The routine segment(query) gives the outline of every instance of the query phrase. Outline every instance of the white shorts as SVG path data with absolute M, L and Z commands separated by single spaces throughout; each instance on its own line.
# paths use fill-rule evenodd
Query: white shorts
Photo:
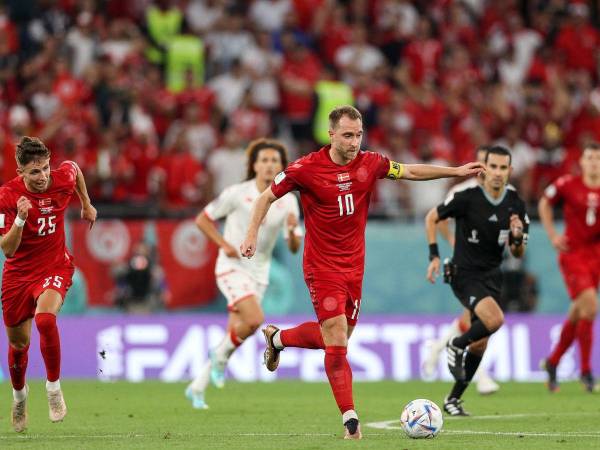
M 256 281 L 245 272 L 234 269 L 216 275 L 217 286 L 228 301 L 228 311 L 236 311 L 235 305 L 239 302 L 253 296 L 260 302 L 261 302 L 268 285 Z

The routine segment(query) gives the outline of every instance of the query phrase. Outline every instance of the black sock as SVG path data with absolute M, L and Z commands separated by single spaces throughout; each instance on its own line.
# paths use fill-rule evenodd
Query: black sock
M 470 344 L 483 338 L 490 336 L 492 334 L 479 319 L 472 322 L 472 323 L 470 328 L 464 334 L 453 339 L 452 344 L 457 347 L 464 349 Z
M 459 399 L 462 395 L 468 386 L 479 366 L 482 359 L 482 356 L 477 355 L 467 352 L 465 358 L 465 381 L 456 381 L 450 393 L 448 398 L 455 398 Z

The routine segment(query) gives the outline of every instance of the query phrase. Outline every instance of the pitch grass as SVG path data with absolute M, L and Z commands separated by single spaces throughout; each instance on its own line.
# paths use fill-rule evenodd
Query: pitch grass
M 578 383 L 563 384 L 560 392 L 553 395 L 547 393 L 541 384 L 503 384 L 500 393 L 484 398 L 470 391 L 465 397 L 467 407 L 475 416 L 471 418 L 447 419 L 442 433 L 433 440 L 410 440 L 398 429 L 380 429 L 369 427 L 368 423 L 398 420 L 404 404 L 413 399 L 426 397 L 440 404 L 449 387 L 448 383 L 390 382 L 355 384 L 356 405 L 361 416 L 364 438 L 361 442 L 343 441 L 341 420 L 327 384 L 294 382 L 260 383 L 230 383 L 222 390 L 211 389 L 206 397 L 211 409 L 202 411 L 193 410 L 183 395 L 185 385 L 148 382 L 137 384 L 65 380 L 63 387 L 69 410 L 66 420 L 58 424 L 49 423 L 44 387 L 41 382 L 30 383 L 29 430 L 20 436 L 11 431 L 9 412 L 12 390 L 7 383 L 0 384 L 0 448 L 96 449 L 151 449 L 158 448 L 199 449 L 346 449 L 351 448 L 370 449 L 553 449 L 600 448 L 600 395 L 584 393 Z M 386 426 L 397 427 L 397 421 Z

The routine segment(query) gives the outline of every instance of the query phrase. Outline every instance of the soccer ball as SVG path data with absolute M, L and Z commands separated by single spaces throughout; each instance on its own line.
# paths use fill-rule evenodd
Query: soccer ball
M 411 438 L 433 438 L 441 431 L 443 424 L 443 417 L 440 408 L 432 401 L 425 399 L 417 399 L 408 403 L 405 407 L 401 415 L 401 425 L 406 434 Z

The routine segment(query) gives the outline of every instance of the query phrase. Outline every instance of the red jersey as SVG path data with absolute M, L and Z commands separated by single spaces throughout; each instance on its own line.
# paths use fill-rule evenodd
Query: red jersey
M 341 272 L 364 271 L 365 240 L 364 236 L 370 200 L 377 179 L 384 178 L 390 169 L 390 160 L 381 154 L 367 151 L 360 151 L 354 160 L 348 164 L 341 166 L 334 163 L 329 154 L 329 145 L 294 162 L 283 172 L 277 175 L 271 186 L 272 193 L 279 198 L 293 190 L 299 190 L 305 218 L 305 226 L 306 230 L 303 267 L 305 272 Z
M 16 278 L 20 281 L 37 280 L 43 274 L 59 265 L 70 265 L 72 258 L 65 245 L 64 214 L 74 192 L 75 188 L 77 172 L 76 166 L 70 161 L 65 161 L 55 170 L 51 171 L 51 184 L 47 191 L 42 193 L 34 193 L 27 190 L 21 177 L 16 177 L 0 187 L 0 234 L 4 235 L 9 231 L 16 217 L 17 211 L 17 201 L 22 195 L 29 199 L 33 207 L 29 210 L 28 217 L 23 229 L 21 242 L 14 256 L 7 258 L 3 270 L 3 286 L 6 281 L 14 282 Z
M 597 216 L 600 205 L 600 188 L 592 189 L 584 185 L 582 177 L 566 175 L 559 178 L 545 189 L 544 196 L 554 205 L 562 201 L 565 226 L 565 235 L 568 241 L 569 250 L 575 250 L 595 244 L 600 244 L 600 220 Z

